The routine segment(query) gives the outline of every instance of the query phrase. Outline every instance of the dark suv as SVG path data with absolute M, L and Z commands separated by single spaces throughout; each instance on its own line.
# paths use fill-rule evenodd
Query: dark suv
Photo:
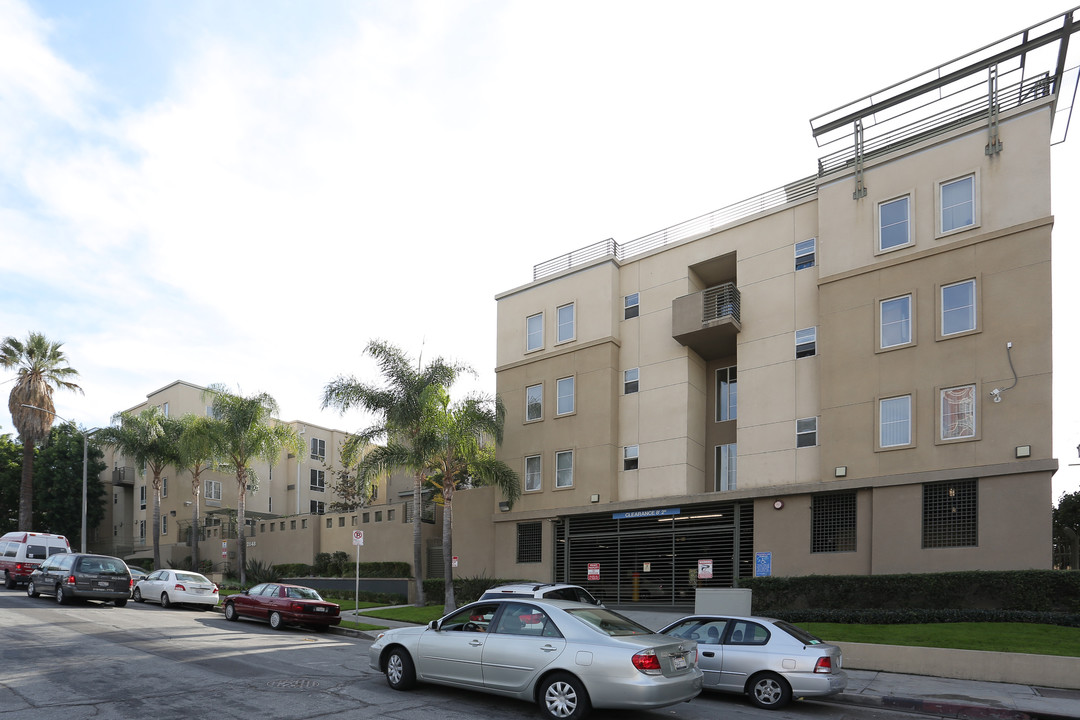
M 126 605 L 131 592 L 132 580 L 127 566 L 123 560 L 112 556 L 70 553 L 54 555 L 48 558 L 31 573 L 27 589 L 28 596 L 37 597 L 41 594 L 54 595 L 59 604 L 66 604 L 75 598 L 94 599 L 113 602 L 118 608 Z

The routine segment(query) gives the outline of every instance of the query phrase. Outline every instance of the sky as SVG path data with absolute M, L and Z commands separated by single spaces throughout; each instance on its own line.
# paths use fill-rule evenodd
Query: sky
M 529 283 L 534 264 L 609 237 L 623 243 L 815 173 L 819 152 L 808 120 L 1069 10 L 1069 6 L 1040 0 L 986 7 L 985 2 L 848 3 L 596 0 L 92 0 L 0 0 L 0 336 L 24 337 L 34 330 L 62 343 L 85 394 L 56 393 L 56 412 L 84 427 L 98 427 L 175 379 L 273 395 L 283 418 L 354 431 L 368 418 L 320 408 L 324 385 L 343 373 L 374 382 L 379 374 L 362 351 L 370 339 L 385 339 L 425 362 L 438 356 L 466 362 L 477 372 L 454 390 L 494 392 L 496 294 Z M 1051 150 L 1054 227 L 1054 454 L 1060 461 L 1052 496 L 1080 489 L 1080 375 L 1077 371 L 1080 246 L 1080 121 L 1077 117 L 1069 139 Z M 6 409 L 0 413 L 0 433 L 16 434 Z M 14 375 L 0 373 L 0 395 L 7 396 Z

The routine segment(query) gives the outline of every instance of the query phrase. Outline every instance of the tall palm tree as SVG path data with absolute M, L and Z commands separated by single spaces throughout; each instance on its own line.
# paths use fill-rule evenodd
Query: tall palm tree
M 213 418 L 188 414 L 181 417 L 180 454 L 179 465 L 191 474 L 191 485 L 193 500 L 191 533 L 192 561 L 192 570 L 199 571 L 199 550 L 200 530 L 199 526 L 201 489 L 201 474 L 205 471 L 213 469 L 216 465 L 215 436 L 221 424 Z
M 6 369 L 17 368 L 17 378 L 9 396 L 9 409 L 22 443 L 22 468 L 19 507 L 19 529 L 32 531 L 33 479 L 34 446 L 48 437 L 55 415 L 52 397 L 55 389 L 60 388 L 82 393 L 82 388 L 71 380 L 79 375 L 77 371 L 70 367 L 61 342 L 51 342 L 42 333 L 30 332 L 25 342 L 9 336 L 0 345 L 0 365 Z
M 463 483 L 478 485 L 493 485 L 499 488 L 511 506 L 519 498 L 521 490 L 519 476 L 510 466 L 495 457 L 495 446 L 502 441 L 505 410 L 501 400 L 474 394 L 451 406 L 449 394 L 444 388 L 436 386 L 425 394 L 427 408 L 421 433 L 429 439 L 429 482 L 437 488 L 444 504 L 442 530 L 444 577 L 444 602 L 447 613 L 456 608 L 452 570 L 453 549 L 452 545 L 453 503 L 454 491 Z
M 264 392 L 246 396 L 229 392 L 221 384 L 207 388 L 207 394 L 211 399 L 211 415 L 220 424 L 214 435 L 214 450 L 217 456 L 227 461 L 235 471 L 238 495 L 237 510 L 240 581 L 246 583 L 245 503 L 248 486 L 257 486 L 258 476 L 251 463 L 258 458 L 272 465 L 277 462 L 283 450 L 288 450 L 298 455 L 303 451 L 303 441 L 293 428 L 275 422 L 274 417 L 280 410 L 274 397 Z
M 163 473 L 169 465 L 179 466 L 180 452 L 181 422 L 177 419 L 166 416 L 159 406 L 151 406 L 134 415 L 123 411 L 112 417 L 114 424 L 99 431 L 97 435 L 99 441 L 117 450 L 136 467 L 149 470 L 152 478 L 153 500 L 153 513 L 152 528 L 154 567 L 162 567 L 160 551 L 161 521 L 161 494 Z
M 431 386 L 450 386 L 462 372 L 472 372 L 467 366 L 437 358 L 425 367 L 414 365 L 401 349 L 383 341 L 373 340 L 366 346 L 365 353 L 375 359 L 383 377 L 383 385 L 374 385 L 359 381 L 353 376 L 339 376 L 324 387 L 322 408 L 333 407 L 342 412 L 355 408 L 373 413 L 377 417 L 374 424 L 349 438 L 343 447 L 343 461 L 347 465 L 355 460 L 362 449 L 372 442 L 382 440 L 387 444 L 367 454 L 361 464 L 369 469 L 379 467 L 409 470 L 413 475 L 412 521 L 413 525 L 413 565 L 416 605 L 424 605 L 421 518 L 423 488 L 427 475 L 427 458 L 420 437 L 424 411 L 424 391 Z

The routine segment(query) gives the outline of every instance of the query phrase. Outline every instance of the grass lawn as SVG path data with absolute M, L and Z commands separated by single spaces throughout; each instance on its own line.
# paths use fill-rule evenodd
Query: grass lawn
M 365 614 L 370 617 L 384 618 L 397 621 L 424 624 L 441 617 L 445 614 L 443 605 L 429 605 L 423 607 L 407 606 L 373 611 Z
M 1024 623 L 950 623 L 883 625 L 863 625 L 828 623 L 797 623 L 801 627 L 829 642 L 850 642 L 976 650 L 1080 657 L 1080 628 Z

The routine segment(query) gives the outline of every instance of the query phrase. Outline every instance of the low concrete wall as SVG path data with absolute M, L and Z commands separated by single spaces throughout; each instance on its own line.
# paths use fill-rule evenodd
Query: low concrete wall
M 958 679 L 1042 686 L 1058 688 L 1080 689 L 1080 658 L 1027 654 L 838 642 L 842 650 L 844 668 L 954 678 Z

